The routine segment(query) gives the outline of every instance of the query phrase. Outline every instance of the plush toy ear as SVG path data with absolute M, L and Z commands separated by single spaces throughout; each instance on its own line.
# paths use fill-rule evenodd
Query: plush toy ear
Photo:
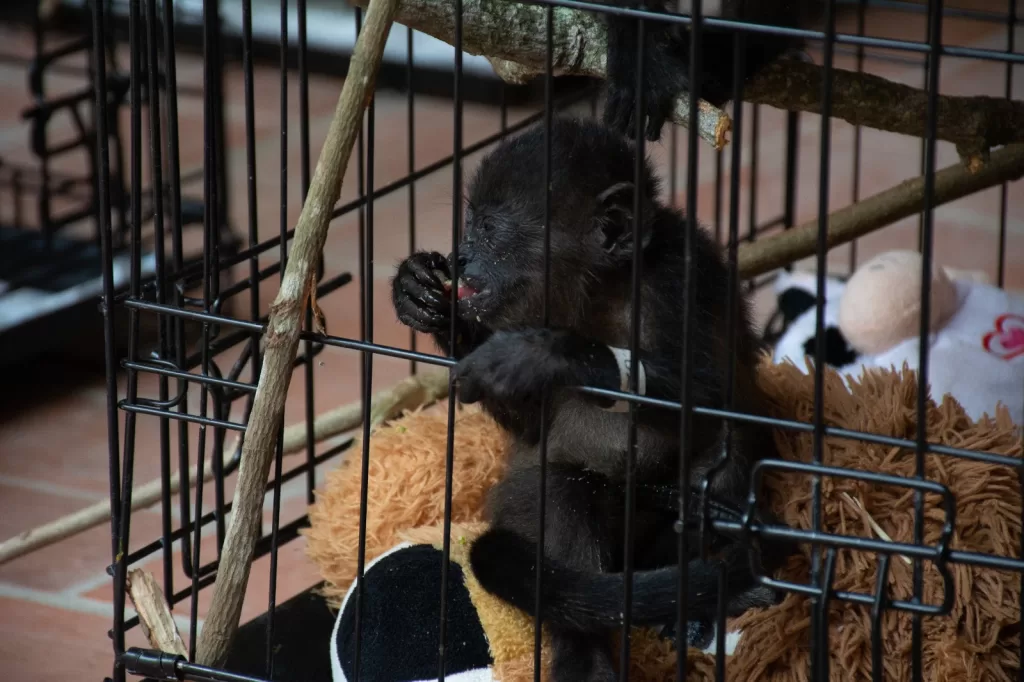
M 632 256 L 633 246 L 635 184 L 628 182 L 620 182 L 611 186 L 597 196 L 598 212 L 596 223 L 602 248 L 615 258 L 628 258 Z M 640 227 L 641 248 L 646 247 L 650 239 L 649 221 L 644 220 Z

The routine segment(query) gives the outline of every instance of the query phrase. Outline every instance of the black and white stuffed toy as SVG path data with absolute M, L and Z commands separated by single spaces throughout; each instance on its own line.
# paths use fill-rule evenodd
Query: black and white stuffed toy
M 816 325 L 815 293 L 817 288 L 817 274 L 810 272 L 782 272 L 778 275 L 774 287 L 777 299 L 777 311 L 766 327 L 764 338 L 773 348 L 773 360 L 776 364 L 790 359 L 799 369 L 806 370 L 805 357 L 816 357 L 817 340 L 815 335 Z M 824 359 L 826 364 L 840 371 L 854 371 L 859 355 L 849 344 L 838 327 L 838 314 L 839 302 L 846 285 L 845 278 L 826 277 L 824 315 Z
M 386 682 L 431 682 L 438 679 L 438 646 L 440 639 L 440 589 L 442 582 L 442 551 L 433 545 L 403 542 L 368 563 L 364 570 L 362 626 L 359 679 Z M 457 560 L 449 560 L 448 565 L 446 679 L 455 682 L 496 682 L 495 663 L 483 622 L 467 588 L 463 569 Z M 356 598 L 354 582 L 346 594 L 335 622 L 330 651 L 333 682 L 354 682 Z M 737 631 L 726 635 L 726 653 L 731 655 L 742 635 Z M 716 647 L 713 635 L 704 650 L 712 654 Z M 490 636 L 507 636 L 508 629 L 490 632 Z
M 361 635 L 360 680 L 378 680 L 382 682 L 427 682 L 438 679 L 438 647 L 440 639 L 440 608 L 442 552 L 432 545 L 404 542 L 366 564 L 364 571 Z M 465 584 L 462 568 L 456 561 L 449 561 L 448 566 L 446 679 L 455 682 L 494 682 L 493 663 L 484 630 Z M 330 641 L 333 682 L 354 682 L 356 601 L 354 582 L 343 600 Z

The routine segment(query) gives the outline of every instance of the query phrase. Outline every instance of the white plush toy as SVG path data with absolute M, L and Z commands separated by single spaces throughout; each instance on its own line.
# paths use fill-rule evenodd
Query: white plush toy
M 950 393 L 973 419 L 994 414 L 997 404 L 1005 405 L 1016 423 L 1024 425 L 1024 300 L 980 280 L 946 268 L 932 269 L 928 377 L 933 399 Z M 914 251 L 890 251 L 879 255 L 862 265 L 845 284 L 830 277 L 826 289 L 825 315 L 827 342 L 826 361 L 844 374 L 859 376 L 865 368 L 918 368 L 919 353 L 921 257 Z M 813 361 L 815 310 L 812 305 L 788 327 L 775 348 L 776 363 L 788 358 L 804 369 L 804 357 L 810 355 Z M 810 274 L 810 293 L 813 298 L 815 280 Z M 793 286 L 792 276 L 780 286 Z

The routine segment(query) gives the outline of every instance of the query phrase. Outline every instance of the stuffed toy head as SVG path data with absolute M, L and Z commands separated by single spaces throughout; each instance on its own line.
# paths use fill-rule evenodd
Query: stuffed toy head
M 917 252 L 898 250 L 880 254 L 858 268 L 849 281 L 838 305 L 838 323 L 846 340 L 860 353 L 877 354 L 886 351 L 905 339 L 918 337 L 920 331 L 922 258 Z M 933 267 L 931 275 L 931 301 L 929 329 L 934 333 L 939 330 L 958 308 L 957 289 L 943 268 Z
M 973 419 L 992 414 L 1001 403 L 1018 424 L 1024 424 L 1024 298 L 991 285 L 983 273 L 936 266 L 932 272 L 928 382 L 933 398 L 951 394 Z M 891 250 L 864 263 L 847 282 L 830 275 L 825 280 L 823 360 L 845 377 L 879 369 L 917 369 L 920 355 L 920 277 L 923 259 L 915 252 Z M 765 341 L 775 338 L 773 356 L 775 363 L 790 361 L 803 371 L 812 367 L 817 347 L 815 298 L 817 275 L 809 273 L 781 273 L 776 283 L 781 330 L 769 329 Z

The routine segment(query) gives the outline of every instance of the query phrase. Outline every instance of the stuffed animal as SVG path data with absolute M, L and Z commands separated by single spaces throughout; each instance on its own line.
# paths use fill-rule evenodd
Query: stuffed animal
M 777 312 L 768 323 L 764 340 L 773 346 L 773 356 L 776 363 L 788 359 L 799 367 L 803 367 L 805 356 L 816 357 L 816 309 L 815 305 L 816 275 L 812 273 L 781 271 L 776 279 L 775 288 L 778 304 Z M 838 312 L 839 302 L 846 286 L 845 280 L 835 277 L 826 277 L 825 286 L 824 325 L 824 362 L 828 365 L 842 372 L 855 370 L 860 354 L 850 346 L 838 326 Z
M 526 682 L 533 679 L 533 619 L 480 588 L 466 560 L 473 541 L 485 527 L 483 496 L 506 469 L 507 441 L 500 427 L 473 405 L 456 411 L 449 563 L 442 564 L 448 424 L 444 401 L 381 426 L 371 438 L 367 486 L 360 679 L 414 682 L 437 679 L 442 569 L 447 569 L 446 678 L 463 682 Z M 1017 574 L 972 563 L 955 565 L 951 613 L 924 619 L 922 637 L 926 679 L 971 682 L 1017 679 L 1020 647 L 1020 580 Z M 361 457 L 350 457 L 326 477 L 309 512 L 310 527 L 303 530 L 309 556 L 320 569 L 329 603 L 340 607 L 332 640 L 324 643 L 324 655 L 332 658 L 334 682 L 353 681 L 356 566 L 360 533 Z M 958 502 L 953 545 L 958 551 L 1005 557 L 1019 556 L 1021 489 L 1016 467 L 928 453 L 925 466 L 929 480 L 949 488 Z M 752 610 L 728 622 L 726 682 L 798 682 L 807 678 L 812 610 L 807 598 L 793 592 L 772 608 Z M 882 370 L 845 382 L 831 369 L 825 372 L 826 426 L 906 439 L 916 434 L 916 382 L 912 372 Z M 873 486 L 852 478 L 831 476 L 821 492 L 820 528 L 827 533 L 913 542 L 915 508 L 907 503 L 909 488 L 898 485 Z M 954 400 L 928 404 L 928 439 L 943 444 L 1021 458 L 1021 431 L 1001 409 L 994 420 L 972 421 Z M 872 680 L 872 607 L 834 599 L 829 618 L 829 665 L 847 681 Z M 822 452 L 824 464 L 912 479 L 917 465 L 910 452 L 894 453 L 888 445 L 826 437 Z M 814 410 L 814 381 L 793 364 L 763 363 L 758 380 L 772 404 L 771 416 L 806 421 Z M 814 503 L 806 478 L 775 470 L 765 472 L 763 498 L 780 521 L 796 529 L 811 529 Z M 632 629 L 629 680 L 655 682 L 676 679 L 676 653 L 671 643 L 649 627 Z M 909 679 L 912 630 L 908 614 L 884 614 L 882 648 L 887 678 Z M 835 589 L 871 596 L 877 588 L 878 554 L 844 549 L 835 564 Z M 778 430 L 774 435 L 781 459 L 809 463 L 814 453 L 812 433 Z M 886 590 L 890 599 L 909 599 L 913 591 L 913 569 L 907 559 L 893 555 Z M 717 680 L 713 655 L 690 648 L 685 652 L 689 682 Z M 804 585 L 809 580 L 810 550 L 805 546 L 775 577 Z M 929 604 L 942 600 L 943 580 L 927 561 L 924 593 Z M 940 523 L 945 516 L 941 495 L 925 497 L 925 518 Z M 542 648 L 542 679 L 550 679 L 547 645 Z
M 443 562 L 442 529 L 435 526 L 400 532 L 404 540 L 366 565 L 364 572 L 364 602 L 362 620 L 361 678 L 398 682 L 431 682 L 438 679 L 438 645 L 440 638 L 440 590 Z M 534 679 L 530 671 L 533 640 L 532 619 L 483 591 L 468 572 L 468 545 L 487 527 L 483 523 L 453 525 L 451 557 L 447 564 L 446 679 L 455 682 L 523 682 Z M 354 582 L 343 598 L 330 643 L 332 682 L 354 682 L 356 590 Z M 655 648 L 655 656 L 664 656 L 672 647 L 672 642 L 650 629 L 638 629 L 630 641 L 634 648 Z M 741 635 L 736 631 L 726 635 L 726 655 L 732 655 Z M 700 653 L 714 656 L 715 639 Z
M 931 292 L 928 379 L 932 396 L 952 395 L 973 419 L 994 414 L 997 404 L 1006 405 L 1014 422 L 1024 425 L 1024 301 L 967 273 L 940 267 L 931 272 Z M 834 278 L 826 279 L 825 330 L 825 362 L 844 375 L 860 376 L 865 370 L 881 368 L 918 368 L 919 352 L 921 256 L 913 251 L 888 251 L 863 264 L 847 282 Z M 777 284 L 781 310 L 785 295 L 792 315 L 793 291 L 801 292 L 804 311 L 795 316 L 779 337 L 774 350 L 775 362 L 790 360 L 803 369 L 813 362 L 816 341 L 814 295 L 816 282 L 814 274 L 784 275 Z

